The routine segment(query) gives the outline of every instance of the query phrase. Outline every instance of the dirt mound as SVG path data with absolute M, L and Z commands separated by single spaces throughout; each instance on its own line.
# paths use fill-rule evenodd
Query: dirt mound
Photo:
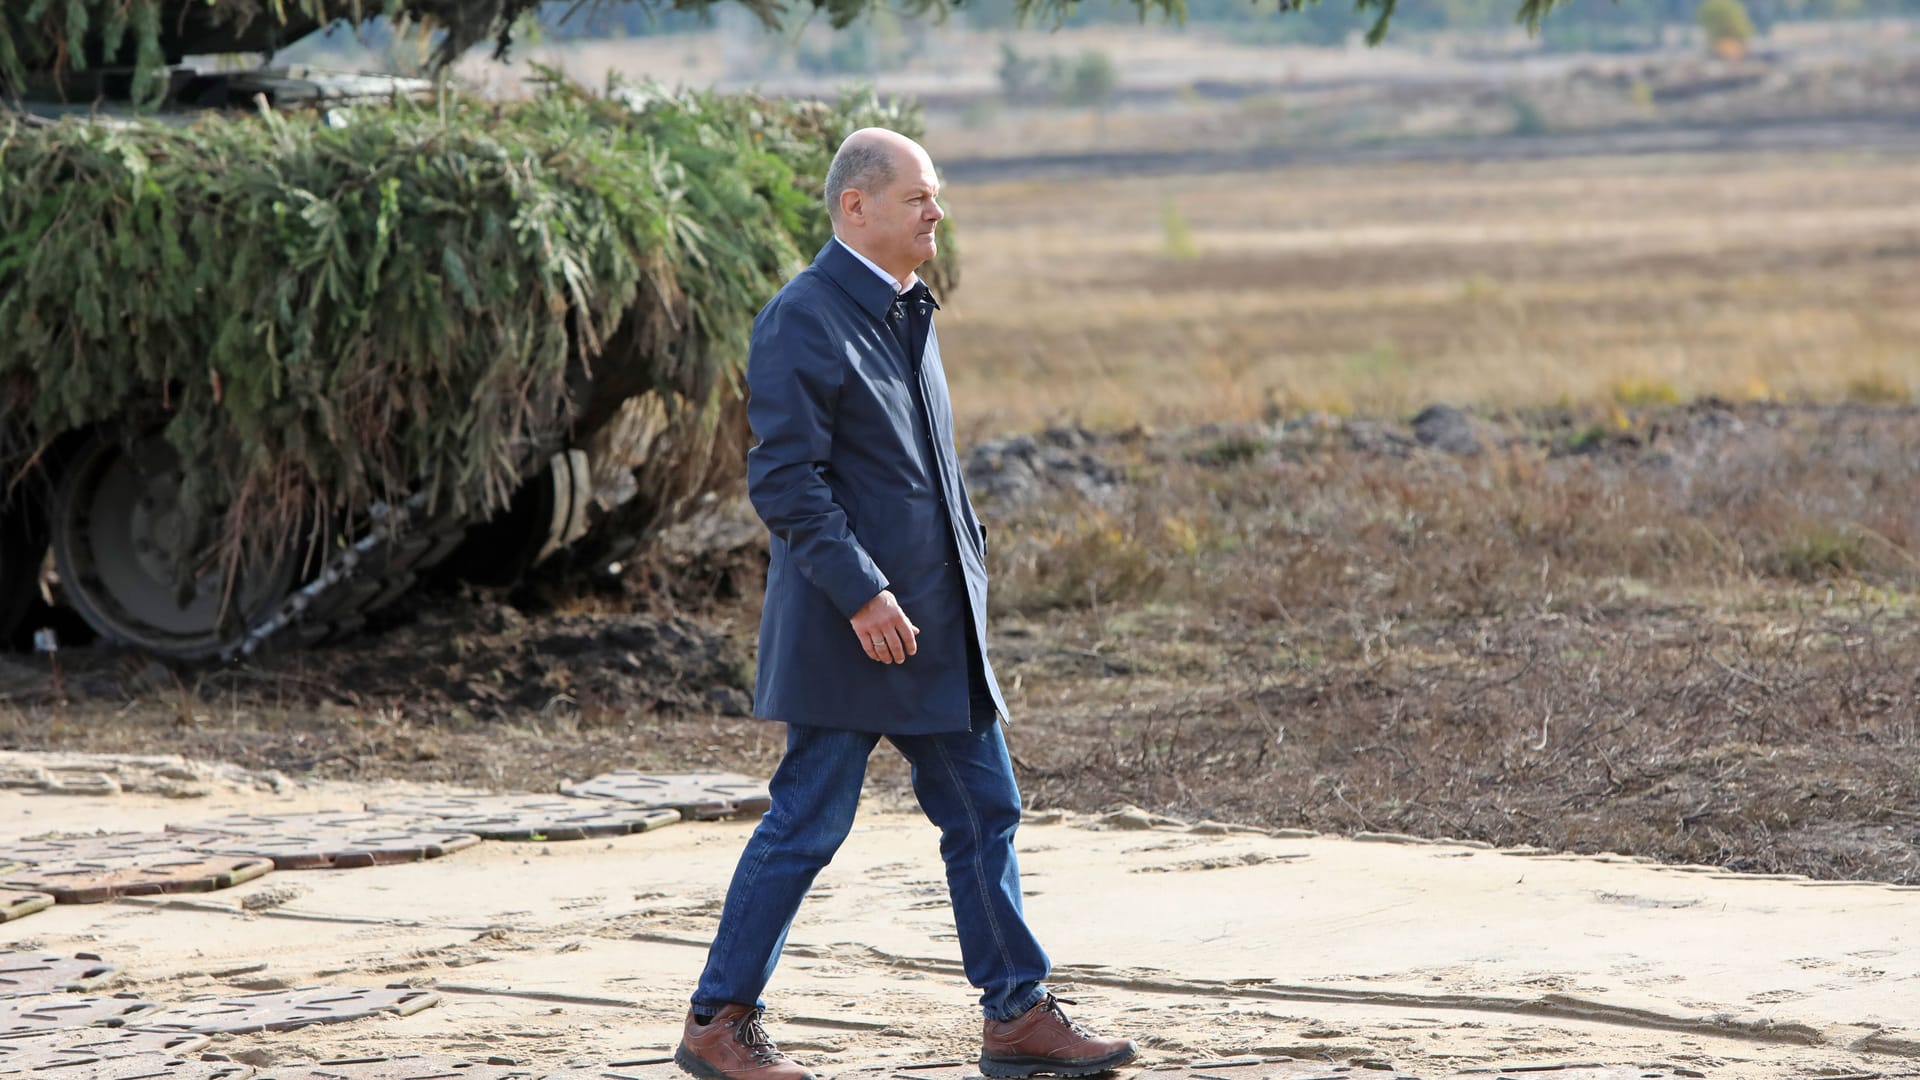
M 331 693 L 352 704 L 432 713 L 436 707 L 481 720 L 501 719 L 565 706 L 581 713 L 614 708 L 741 715 L 750 710 L 751 667 L 746 649 L 727 629 L 684 616 L 621 612 L 576 612 L 532 616 L 503 601 L 449 601 L 385 635 L 295 661 L 310 680 L 318 670 Z
M 703 619 L 687 614 L 613 610 L 523 611 L 501 595 L 431 596 L 403 623 L 332 648 L 269 656 L 252 665 L 197 668 L 170 666 L 140 654 L 102 646 L 63 650 L 56 660 L 16 655 L 0 662 L 0 700 L 19 707 L 87 710 L 170 700 L 188 720 L 214 705 L 280 711 L 338 707 L 412 721 L 492 724 L 563 710 L 588 720 L 605 712 L 742 716 L 750 712 L 752 668 L 749 649 L 726 620 Z

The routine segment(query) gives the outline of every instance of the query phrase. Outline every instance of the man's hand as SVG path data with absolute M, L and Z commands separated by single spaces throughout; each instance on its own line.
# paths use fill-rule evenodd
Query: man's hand
M 868 657 L 882 663 L 903 663 L 907 657 L 916 654 L 918 629 L 907 617 L 890 590 L 883 590 L 864 605 L 849 621 Z

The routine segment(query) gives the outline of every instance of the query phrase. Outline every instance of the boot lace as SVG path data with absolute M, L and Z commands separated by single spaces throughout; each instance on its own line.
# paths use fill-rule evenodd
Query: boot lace
M 1092 1033 L 1082 1027 L 1068 1017 L 1060 1007 L 1061 1004 L 1078 1005 L 1074 1000 L 1061 998 L 1049 993 L 1042 1003 L 1043 1007 L 1056 1019 L 1073 1033 L 1082 1038 L 1093 1038 Z
M 734 1038 L 743 1045 L 757 1062 L 767 1064 L 782 1060 L 783 1056 L 761 1022 L 764 1010 L 756 1008 L 732 1022 Z

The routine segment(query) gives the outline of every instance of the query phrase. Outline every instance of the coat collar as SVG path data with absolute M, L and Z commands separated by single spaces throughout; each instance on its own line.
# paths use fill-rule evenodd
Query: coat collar
M 814 260 L 813 266 L 832 280 L 875 320 L 884 319 L 896 299 L 901 296 L 911 299 L 926 299 L 936 310 L 939 306 L 923 280 L 905 293 L 900 295 L 841 243 L 834 239 L 829 239 Z

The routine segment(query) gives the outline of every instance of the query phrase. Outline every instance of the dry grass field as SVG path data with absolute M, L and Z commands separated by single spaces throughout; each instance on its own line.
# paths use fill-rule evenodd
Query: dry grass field
M 1406 415 L 1432 401 L 1485 407 L 1674 401 L 1711 393 L 1732 399 L 1904 400 L 1920 391 L 1920 171 L 1910 157 L 1784 156 L 1627 157 L 1466 165 L 1417 163 L 1217 175 L 978 184 L 950 191 L 965 260 L 965 279 L 941 326 L 962 440 L 1053 424 L 1165 426 L 1307 412 Z
M 941 333 L 963 431 L 977 438 L 1055 425 L 1108 434 L 1062 433 L 1058 455 L 1101 462 L 1112 487 L 1059 484 L 1041 499 L 989 500 L 1005 670 L 1046 732 L 1021 737 L 1030 793 L 1068 806 L 1126 799 L 1175 814 L 1617 851 L 1760 870 L 1920 881 L 1920 683 L 1920 466 L 1920 191 L 1920 169 L 1907 157 L 1805 154 L 1617 157 L 1476 165 L 1437 164 L 981 185 L 952 193 L 965 228 L 966 282 Z M 1404 420 L 1431 402 L 1472 410 L 1481 452 L 1463 456 L 1423 447 Z

